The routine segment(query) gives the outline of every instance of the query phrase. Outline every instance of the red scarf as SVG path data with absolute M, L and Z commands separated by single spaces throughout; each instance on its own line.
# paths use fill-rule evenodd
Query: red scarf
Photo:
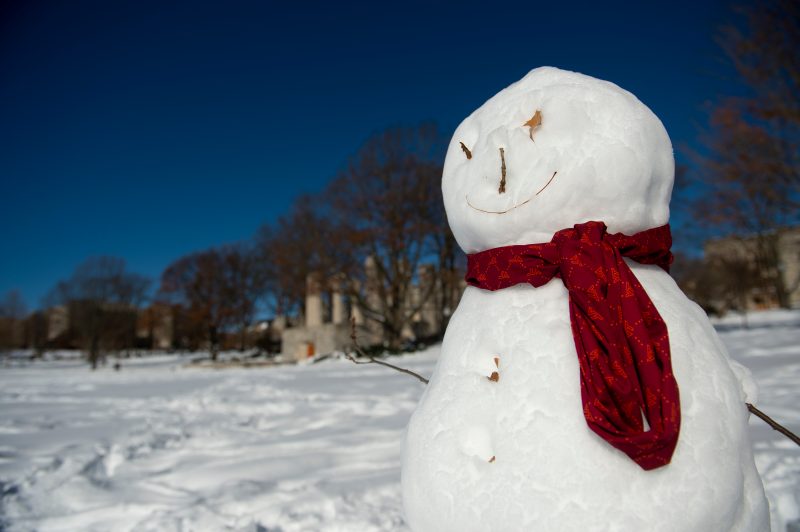
M 627 257 L 642 264 L 655 264 L 668 271 L 673 258 L 670 251 L 671 235 L 668 224 L 632 235 L 608 234 L 604 223 L 592 221 L 557 232 L 549 243 L 507 246 L 468 255 L 467 284 L 494 291 L 525 282 L 539 288 L 555 277 L 561 278 L 568 291 L 571 326 L 580 366 L 581 394 L 585 419 L 592 430 L 613 446 L 626 454 L 646 471 L 668 464 L 677 443 L 680 425 L 679 391 L 672 370 L 667 327 L 651 300 L 623 258 Z M 651 430 L 645 431 L 641 413 L 645 415 Z

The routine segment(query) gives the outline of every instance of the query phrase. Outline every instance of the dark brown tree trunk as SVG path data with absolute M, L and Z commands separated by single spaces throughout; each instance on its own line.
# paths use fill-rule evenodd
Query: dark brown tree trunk
M 209 326 L 208 332 L 209 338 L 209 346 L 211 359 L 213 362 L 217 362 L 219 348 L 217 327 L 213 326 Z
M 99 339 L 96 335 L 91 338 L 89 353 L 89 361 L 91 365 L 91 370 L 96 370 L 98 365 L 99 359 Z

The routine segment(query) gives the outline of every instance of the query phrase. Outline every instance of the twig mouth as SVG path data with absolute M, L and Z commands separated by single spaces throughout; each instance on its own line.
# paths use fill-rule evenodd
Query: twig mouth
M 489 214 L 504 214 L 527 204 L 547 188 L 551 184 L 557 173 L 557 171 L 555 171 L 545 185 L 538 191 L 532 196 L 524 201 L 513 206 L 505 210 L 497 211 L 482 209 L 473 205 L 469 199 L 468 194 L 465 194 L 465 199 L 468 206 L 477 211 Z
M 515 205 L 506 210 L 498 211 L 486 210 L 475 206 L 471 203 L 467 194 L 465 196 L 466 202 L 468 206 L 477 211 L 490 214 L 504 214 L 524 205 L 531 201 L 533 197 L 529 198 L 523 202 Z

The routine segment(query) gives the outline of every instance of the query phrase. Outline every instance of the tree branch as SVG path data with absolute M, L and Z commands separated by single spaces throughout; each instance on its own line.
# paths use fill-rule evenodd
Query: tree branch
M 355 358 L 349 353 L 345 353 L 345 356 L 351 361 L 356 364 L 368 364 L 372 363 L 381 365 L 395 370 L 399 372 L 407 374 L 416 378 L 424 384 L 428 384 L 429 380 L 410 370 L 396 366 L 386 362 L 377 359 L 369 355 L 362 349 L 358 343 L 356 333 L 356 323 L 354 317 L 351 321 L 351 338 L 353 341 L 353 347 L 355 352 L 360 356 L 368 359 L 368 361 L 360 361 Z
M 746 403 L 749 411 L 754 414 L 768 424 L 770 427 L 784 435 L 800 447 L 800 438 L 795 434 L 775 421 L 770 417 L 750 403 Z

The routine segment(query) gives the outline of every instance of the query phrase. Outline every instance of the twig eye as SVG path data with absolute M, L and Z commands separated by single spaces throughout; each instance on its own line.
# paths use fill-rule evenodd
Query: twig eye
M 466 157 L 468 160 L 472 158 L 472 154 L 471 152 L 466 146 L 463 142 L 460 142 L 460 146 L 463 152 L 465 153 Z

